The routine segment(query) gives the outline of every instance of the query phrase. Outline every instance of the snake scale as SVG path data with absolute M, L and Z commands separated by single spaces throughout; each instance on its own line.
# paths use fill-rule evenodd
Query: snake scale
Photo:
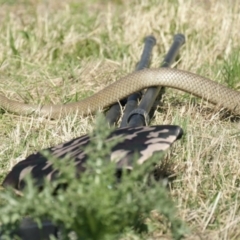
M 132 73 L 124 77 L 91 96 L 85 99 L 72 103 L 40 106 L 31 104 L 27 104 L 11 100 L 0 94 L 0 107 L 10 112 L 11 112 L 23 115 L 29 115 L 34 113 L 54 119 L 73 113 L 77 113 L 81 115 L 86 115 L 94 113 L 98 110 L 106 107 L 128 96 L 133 93 L 149 87 L 157 86 L 161 86 L 173 88 L 184 91 L 227 109 L 238 115 L 240 114 L 240 93 L 209 79 L 186 71 L 167 68 L 161 68 L 157 69 L 146 69 Z

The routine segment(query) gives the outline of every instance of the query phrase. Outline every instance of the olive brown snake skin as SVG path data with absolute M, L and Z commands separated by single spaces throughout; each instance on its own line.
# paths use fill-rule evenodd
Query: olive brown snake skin
M 216 82 L 204 77 L 185 71 L 167 68 L 161 68 L 159 69 L 146 69 L 132 73 L 124 77 L 91 96 L 85 99 L 72 103 L 40 106 L 31 104 L 20 103 L 20 102 L 11 100 L 0 94 L 0 107 L 7 111 L 23 115 L 29 115 L 35 113 L 55 119 L 73 113 L 78 113 L 81 115 L 87 115 L 95 112 L 100 109 L 108 106 L 128 96 L 133 93 L 148 87 L 161 86 L 178 89 L 199 97 L 229 110 L 238 115 L 240 114 L 240 92 L 228 88 Z

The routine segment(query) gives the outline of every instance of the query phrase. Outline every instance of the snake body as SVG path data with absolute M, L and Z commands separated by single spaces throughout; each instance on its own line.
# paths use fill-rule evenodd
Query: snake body
M 240 94 L 239 92 L 226 87 L 216 82 L 204 77 L 185 71 L 167 68 L 162 68 L 158 69 L 146 69 L 132 73 L 124 77 L 91 96 L 85 99 L 72 103 L 40 106 L 31 104 L 27 104 L 11 100 L 0 94 L 0 107 L 10 112 L 11 112 L 23 115 L 29 115 L 35 113 L 41 116 L 47 116 L 54 119 L 74 113 L 77 113 L 81 115 L 86 115 L 94 113 L 98 110 L 106 107 L 128 96 L 133 93 L 149 87 L 157 86 L 161 86 L 173 88 L 184 91 L 227 109 L 238 115 L 240 112 Z

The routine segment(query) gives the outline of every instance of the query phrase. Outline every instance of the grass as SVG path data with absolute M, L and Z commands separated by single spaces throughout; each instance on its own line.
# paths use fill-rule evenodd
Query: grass
M 133 70 L 140 57 L 144 37 L 152 33 L 158 40 L 152 58 L 152 67 L 158 67 L 171 44 L 173 35 L 181 31 L 186 37 L 186 44 L 181 50 L 181 56 L 177 64 L 177 68 L 197 73 L 223 83 L 238 90 L 239 54 L 239 35 L 240 7 L 238 1 L 211 0 L 199 1 L 195 0 L 181 1 L 174 0 L 153 1 L 100 0 L 84 1 L 64 0 L 59 3 L 55 1 L 25 0 L 27 1 L 1 1 L 0 66 L 0 90 L 11 99 L 34 103 L 59 103 L 79 100 L 90 95 Z M 239 121 L 223 116 L 216 107 L 183 93 L 169 89 L 165 94 L 163 107 L 157 112 L 153 124 L 178 124 L 184 128 L 185 136 L 174 148 L 170 160 L 172 174 L 176 175 L 176 179 L 171 183 L 170 193 L 177 205 L 179 217 L 185 221 L 192 232 L 185 238 L 190 239 L 239 239 L 239 182 L 240 173 L 239 152 Z M 90 116 L 85 118 L 73 116 L 53 121 L 41 118 L 24 117 L 2 112 L 0 116 L 0 175 L 2 180 L 13 165 L 34 151 L 71 139 L 91 131 L 94 117 Z M 152 239 L 169 238 L 159 220 L 159 225 Z

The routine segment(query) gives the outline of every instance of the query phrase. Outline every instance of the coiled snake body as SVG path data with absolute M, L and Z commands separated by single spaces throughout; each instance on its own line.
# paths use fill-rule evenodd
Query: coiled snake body
M 0 107 L 11 112 L 23 115 L 29 115 L 35 113 L 39 114 L 41 116 L 48 116 L 54 119 L 73 113 L 78 113 L 82 115 L 93 113 L 100 109 L 108 106 L 129 95 L 142 89 L 154 86 L 163 86 L 178 89 L 189 93 L 204 99 L 214 104 L 216 104 L 231 111 L 236 114 L 240 114 L 240 92 L 228 88 L 216 82 L 189 72 L 175 69 L 165 68 L 158 69 L 146 69 L 132 73 L 124 77 L 91 96 L 78 102 L 64 104 L 39 106 L 37 105 L 21 103 L 16 101 L 11 100 L 0 94 Z

